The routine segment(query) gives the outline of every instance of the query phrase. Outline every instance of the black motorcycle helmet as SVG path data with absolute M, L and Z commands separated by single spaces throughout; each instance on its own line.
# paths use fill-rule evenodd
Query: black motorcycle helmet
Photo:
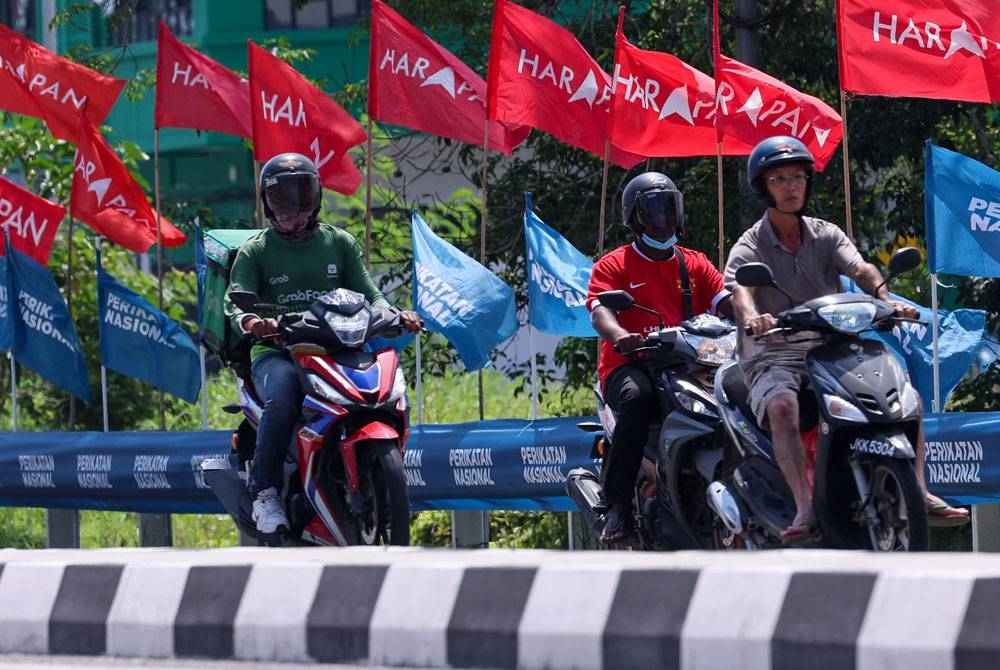
M 747 178 L 749 186 L 759 201 L 771 207 L 776 205 L 764 183 L 764 172 L 768 169 L 782 164 L 795 163 L 802 164 L 807 174 L 810 178 L 807 182 L 803 208 L 808 201 L 811 189 L 811 177 L 814 171 L 814 157 L 806 146 L 799 140 L 790 136 L 774 136 L 759 142 L 749 155 L 747 166 Z
M 297 153 L 283 153 L 270 158 L 263 166 L 260 173 L 260 187 L 263 209 L 266 216 L 273 221 L 275 212 L 293 214 L 310 211 L 313 217 L 319 212 L 322 196 L 318 171 L 315 165 L 309 158 Z
M 638 237 L 642 236 L 646 225 L 653 222 L 671 224 L 675 226 L 675 233 L 679 239 L 684 231 L 684 215 L 683 196 L 669 177 L 659 172 L 647 172 L 634 177 L 626 186 L 622 195 L 622 204 L 623 222 Z

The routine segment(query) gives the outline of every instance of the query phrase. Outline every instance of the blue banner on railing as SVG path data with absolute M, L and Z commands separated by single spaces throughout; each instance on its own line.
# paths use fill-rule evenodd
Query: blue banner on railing
M 3 448 L 0 452 L 0 506 L 88 509 L 157 513 L 222 513 L 222 508 L 200 479 L 199 464 L 206 458 L 230 457 L 229 431 L 194 432 L 34 432 L 3 433 Z M 531 421 L 515 419 L 413 427 L 404 462 L 413 510 L 484 509 L 574 511 L 564 489 L 565 478 L 573 467 L 595 467 L 590 455 L 593 436 L 578 429 L 575 424 L 590 417 Z M 927 416 L 927 477 L 930 490 L 958 503 L 1000 502 L 1000 450 L 995 448 L 995 436 L 1000 433 L 1000 413 L 947 413 Z

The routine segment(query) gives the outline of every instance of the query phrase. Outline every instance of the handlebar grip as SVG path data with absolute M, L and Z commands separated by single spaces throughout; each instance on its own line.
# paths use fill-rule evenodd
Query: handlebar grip
M 754 333 L 752 328 L 746 325 L 743 329 L 744 334 L 747 335 L 753 335 Z

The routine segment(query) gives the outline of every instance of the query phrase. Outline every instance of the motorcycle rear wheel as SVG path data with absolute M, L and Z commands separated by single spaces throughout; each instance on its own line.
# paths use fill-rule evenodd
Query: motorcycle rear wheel
M 379 441 L 371 444 L 372 458 L 362 481 L 362 491 L 365 499 L 364 518 L 357 518 L 359 545 L 387 545 L 408 546 L 410 541 L 410 509 L 404 467 L 400 453 L 394 441 Z
M 869 499 L 874 506 L 878 517 L 878 524 L 868 528 L 872 549 L 877 552 L 894 551 L 925 551 L 928 545 L 928 529 L 925 500 L 917 482 L 915 473 L 910 463 L 896 459 L 883 459 L 872 464 L 870 471 Z

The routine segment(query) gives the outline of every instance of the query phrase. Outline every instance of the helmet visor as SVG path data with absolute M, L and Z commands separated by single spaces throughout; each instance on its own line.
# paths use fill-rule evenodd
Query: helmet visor
M 683 208 L 683 197 L 681 193 L 674 191 L 649 191 L 636 195 L 636 210 L 639 223 L 647 228 L 678 228 Z
M 276 214 L 291 214 L 315 210 L 319 202 L 320 188 L 317 175 L 310 173 L 281 174 L 273 178 L 273 183 L 265 183 L 264 196 L 268 207 Z

